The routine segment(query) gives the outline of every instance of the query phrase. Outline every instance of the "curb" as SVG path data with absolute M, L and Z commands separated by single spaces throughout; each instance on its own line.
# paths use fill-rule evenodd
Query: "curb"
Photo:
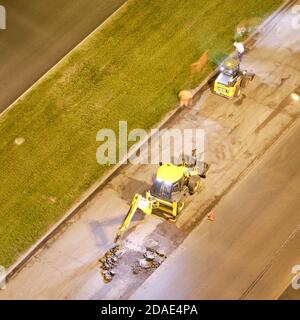
M 38 250 L 42 248 L 44 244 L 61 230 L 66 222 L 72 218 L 96 193 L 100 191 L 122 166 L 126 165 L 128 160 L 139 148 L 150 140 L 154 135 L 153 133 L 149 133 L 143 140 L 138 143 L 126 157 L 122 159 L 122 161 L 111 169 L 95 183 L 85 192 L 83 194 L 58 222 L 53 225 L 47 233 L 43 236 L 20 257 L 7 271 L 7 280 L 10 280 L 28 261 Z M 250 34 L 246 42 L 250 48 L 253 48 L 256 42 L 256 37 L 259 36 L 261 31 L 266 27 L 277 17 L 278 13 L 287 10 L 291 6 L 298 1 L 296 0 L 286 0 L 284 4 L 277 9 L 274 13 L 261 24 L 257 30 Z M 194 94 L 192 99 L 194 104 L 209 87 L 214 80 L 218 70 L 216 69 L 204 79 L 197 88 L 193 90 Z M 180 107 L 178 104 L 173 110 L 168 113 L 158 124 L 155 128 L 159 130 L 167 124 L 179 111 L 184 109 L 186 107 Z M 128 3 L 126 1 L 121 7 L 86 38 L 71 51 L 71 52 L 95 32 L 122 8 Z M 8 108 L 0 115 L 1 116 L 21 98 L 27 91 Z M 56 67 L 61 61 L 49 70 L 50 71 Z M 45 76 L 44 75 L 38 82 Z

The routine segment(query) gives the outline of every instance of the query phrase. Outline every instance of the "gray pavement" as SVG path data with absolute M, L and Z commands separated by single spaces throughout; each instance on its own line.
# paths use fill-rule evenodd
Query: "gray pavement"
M 238 190 L 245 177 L 270 153 L 278 139 L 286 137 L 298 121 L 300 114 L 300 102 L 292 99 L 292 94 L 300 89 L 300 32 L 292 28 L 290 10 L 277 16 L 268 27 L 263 30 L 254 49 L 245 58 L 243 66 L 258 75 L 239 99 L 226 100 L 207 91 L 194 107 L 181 110 L 166 126 L 181 129 L 203 128 L 206 134 L 205 157 L 211 166 L 210 171 L 201 191 L 188 200 L 183 213 L 175 224 L 154 215 L 134 220 L 122 242 L 125 252 L 115 279 L 109 284 L 104 284 L 99 274 L 97 260 L 111 247 L 117 229 L 127 211 L 132 198 L 136 192 L 145 192 L 150 184 L 157 166 L 143 165 L 126 165 L 65 225 L 63 229 L 32 257 L 22 270 L 11 279 L 6 290 L 0 292 L 0 299 L 124 299 L 136 296 L 151 297 L 161 289 L 148 290 L 156 279 L 168 264 L 171 277 L 166 280 L 172 282 L 177 291 L 185 283 L 177 276 L 184 268 L 183 264 L 189 265 L 196 252 L 177 266 L 171 263 L 178 253 L 187 250 L 184 244 L 189 234 L 196 228 L 201 228 L 201 232 L 196 234 L 197 241 L 214 236 L 214 242 L 208 241 L 208 245 L 222 264 L 214 268 L 205 268 L 206 259 L 200 270 L 203 278 L 213 279 L 216 270 L 219 277 L 224 268 L 230 279 L 241 282 L 240 287 L 233 285 L 226 291 L 222 285 L 227 285 L 223 278 L 217 299 L 225 296 L 248 298 L 247 289 L 251 287 L 251 295 L 263 282 L 257 280 L 264 276 L 263 270 L 276 270 L 268 267 L 278 252 L 290 252 L 281 249 L 284 242 L 299 223 L 297 212 L 289 212 L 296 204 L 294 197 L 297 192 L 289 182 L 285 187 L 292 192 L 290 198 L 285 194 L 282 185 L 285 177 L 281 175 L 266 187 L 276 200 L 276 191 L 283 201 L 277 207 L 268 202 L 265 191 L 256 176 L 255 189 L 241 191 L 239 207 L 228 210 L 217 208 L 217 220 L 215 224 L 201 223 L 203 217 L 230 195 L 230 191 Z M 150 240 L 156 240 L 169 257 L 163 266 L 152 274 L 147 273 L 132 275 L 131 268 Z M 253 210 L 266 200 L 263 209 L 275 210 L 270 219 L 267 215 L 242 207 L 242 201 L 249 194 L 253 196 Z M 288 286 L 286 272 L 278 273 L 273 292 L 283 290 L 283 283 Z M 291 168 L 287 167 L 285 174 L 292 178 L 297 166 Z M 295 146 L 288 146 L 284 156 L 294 154 Z M 218 247 L 212 246 L 219 238 L 227 241 Z M 249 266 L 240 263 L 246 252 Z M 216 292 L 204 287 L 207 296 L 213 296 Z M 207 257 L 210 253 L 202 250 L 197 253 Z M 283 259 L 282 268 L 290 268 L 291 259 L 286 266 Z M 288 241 L 287 246 L 294 246 L 294 241 Z M 162 291 L 167 288 L 160 282 Z M 281 269 L 281 263 L 273 264 Z M 225 223 L 231 216 L 230 225 Z M 197 289 L 189 291 L 192 296 Z M 169 293 L 163 298 L 171 298 Z M 262 169 L 261 175 L 267 177 Z M 283 218 L 283 211 L 288 217 Z M 230 273 L 230 266 L 234 267 Z
M 215 209 L 216 219 L 213 223 L 205 219 L 190 235 L 158 271 L 154 274 L 137 290 L 132 299 L 270 299 L 277 299 L 294 277 L 292 273 L 292 267 L 300 264 L 300 216 L 299 212 L 300 204 L 300 173 L 299 169 L 300 157 L 300 122 L 298 121 L 296 127 L 276 145 L 251 173 L 228 194 L 221 201 Z
M 296 290 L 290 286 L 289 286 L 287 290 L 280 296 L 279 300 L 289 300 L 300 301 L 300 290 Z
M 32 0 L 28 1 L 22 0 L 2 0 L 1 5 L 5 6 L 7 15 L 7 30 L 0 30 L 0 58 L 1 62 L 0 69 L 0 112 L 4 110 L 72 49 L 104 21 L 108 17 L 123 4 L 126 0 L 66 0 L 62 1 L 58 0 Z

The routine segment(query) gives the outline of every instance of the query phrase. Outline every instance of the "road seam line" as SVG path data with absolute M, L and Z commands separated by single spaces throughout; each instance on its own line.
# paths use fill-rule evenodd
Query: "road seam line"
M 275 252 L 272 256 L 272 258 L 270 261 L 261 272 L 248 288 L 245 290 L 239 299 L 240 300 L 244 300 L 247 296 L 253 289 L 263 277 L 270 269 L 273 265 L 274 263 L 281 254 L 282 250 L 288 245 L 290 241 L 294 239 L 297 234 L 300 230 L 300 223 L 293 231 L 289 236 L 283 243 Z

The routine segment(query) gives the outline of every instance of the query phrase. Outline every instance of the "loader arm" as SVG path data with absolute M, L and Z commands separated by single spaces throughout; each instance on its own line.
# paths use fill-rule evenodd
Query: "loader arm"
M 115 243 L 118 242 L 118 241 L 122 234 L 128 227 L 132 220 L 137 210 L 139 209 L 148 215 L 151 214 L 152 210 L 152 202 L 141 195 L 140 194 L 136 194 L 133 199 L 131 205 L 127 214 L 121 226 L 118 230 L 117 234 L 115 238 Z

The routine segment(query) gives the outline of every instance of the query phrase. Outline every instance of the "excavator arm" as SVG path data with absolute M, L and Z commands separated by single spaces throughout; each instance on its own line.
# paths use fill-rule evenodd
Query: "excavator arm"
M 118 241 L 122 234 L 128 227 L 132 220 L 137 210 L 139 209 L 145 213 L 145 214 L 150 215 L 152 212 L 152 201 L 146 198 L 139 194 L 136 194 L 133 199 L 131 205 L 127 214 L 121 226 L 118 230 L 117 234 L 115 238 L 115 243 L 118 242 Z

